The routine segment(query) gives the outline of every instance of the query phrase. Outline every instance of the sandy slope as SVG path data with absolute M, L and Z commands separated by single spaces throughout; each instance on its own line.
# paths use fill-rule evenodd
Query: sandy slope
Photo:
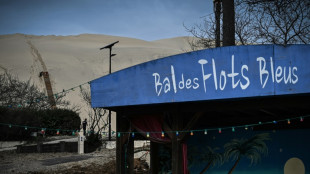
M 0 73 L 6 71 L 18 75 L 20 79 L 25 80 L 31 79 L 38 86 L 43 90 L 46 89 L 43 80 L 39 77 L 39 73 L 44 70 L 48 71 L 50 75 L 54 93 L 60 92 L 64 89 L 68 89 L 81 84 L 100 77 L 108 73 L 109 63 L 109 50 L 99 50 L 99 48 L 116 41 L 120 42 L 113 47 L 112 53 L 117 54 L 112 61 L 112 72 L 120 70 L 141 63 L 159 58 L 181 53 L 190 50 L 186 37 L 174 38 L 154 41 L 150 42 L 131 38 L 102 35 L 85 34 L 74 36 L 38 36 L 18 34 L 12 35 L 0 35 Z M 78 90 L 68 93 L 68 98 L 72 103 L 83 107 Z M 86 109 L 84 106 L 81 111 L 81 118 L 85 117 Z

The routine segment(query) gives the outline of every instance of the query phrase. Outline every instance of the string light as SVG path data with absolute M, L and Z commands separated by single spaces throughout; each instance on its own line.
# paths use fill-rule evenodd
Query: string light
M 211 131 L 218 130 L 219 133 L 222 133 L 222 130 L 227 129 L 231 129 L 233 133 L 234 132 L 235 132 L 236 127 L 243 127 L 246 131 L 250 126 L 252 129 L 256 126 L 260 125 L 273 124 L 281 122 L 285 122 L 290 125 L 291 124 L 291 120 L 300 120 L 300 122 L 303 122 L 305 118 L 306 118 L 310 117 L 310 115 L 304 115 L 306 116 L 302 116 L 285 119 L 281 120 L 277 120 L 266 122 L 259 122 L 259 124 L 252 124 L 235 126 L 229 127 L 216 128 L 197 130 L 189 130 L 191 136 L 193 136 L 195 131 L 200 132 L 204 132 L 205 135 L 207 135 L 209 130 Z M 33 127 L 26 125 L 17 125 L 5 123 L 0 123 L 0 125 L 4 125 L 9 127 L 10 128 L 14 127 L 18 127 L 28 130 L 28 128 L 41 130 L 41 133 L 44 134 L 46 133 L 46 130 L 50 130 L 54 131 L 57 130 L 57 133 L 55 134 L 59 135 L 61 129 L 47 128 Z M 131 133 L 131 136 L 134 137 L 136 133 L 132 132 L 119 132 L 112 131 L 112 135 L 114 135 L 114 133 L 117 133 L 117 136 L 120 137 L 122 133 L 123 134 L 129 134 Z M 63 130 L 61 131 L 68 132 L 72 131 L 72 135 L 78 134 L 78 131 L 76 130 Z M 159 132 L 151 132 L 156 134 L 159 133 L 163 137 L 165 136 L 165 132 L 163 131 Z M 146 135 L 149 139 L 150 135 L 150 132 L 141 132 L 139 133 L 146 133 Z M 177 137 L 178 135 L 179 137 L 179 131 L 175 131 Z M 108 134 L 105 132 L 101 132 L 104 134 L 102 135 Z M 88 133 L 92 132 L 94 131 L 88 131 Z
M 45 129 L 43 127 L 41 130 L 42 135 L 43 134 L 45 134 Z
M 192 137 L 194 135 L 193 131 L 191 131 L 190 134 Z
M 273 123 L 276 124 L 278 122 L 274 120 Z

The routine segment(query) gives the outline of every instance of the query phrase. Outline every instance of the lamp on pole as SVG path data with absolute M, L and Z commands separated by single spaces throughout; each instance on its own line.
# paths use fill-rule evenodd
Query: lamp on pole
M 105 49 L 109 49 L 109 74 L 111 74 L 111 57 L 116 55 L 117 54 L 112 54 L 112 48 L 115 44 L 119 42 L 120 41 L 117 41 L 101 48 L 100 49 L 100 50 Z M 111 141 L 111 112 L 109 109 L 108 121 L 109 119 L 109 133 L 108 138 L 109 136 L 109 141 Z

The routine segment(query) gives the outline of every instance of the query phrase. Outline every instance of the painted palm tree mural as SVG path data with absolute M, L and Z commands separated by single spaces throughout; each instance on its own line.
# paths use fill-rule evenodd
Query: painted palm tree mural
M 219 150 L 219 148 L 211 148 L 210 146 L 206 146 L 206 147 L 203 151 L 202 155 L 200 156 L 201 161 L 203 161 L 207 163 L 206 165 L 200 173 L 201 174 L 205 173 L 210 167 L 211 166 L 215 167 L 214 166 L 223 164 L 224 160 L 223 155 L 217 152 L 215 152 Z
M 191 148 L 189 151 L 191 152 L 188 157 L 189 161 L 189 168 L 196 164 L 204 164 L 202 171 L 201 168 L 199 166 L 199 170 L 201 170 L 199 173 L 202 174 L 206 172 L 210 167 L 219 166 L 223 164 L 224 162 L 224 155 L 218 152 L 220 148 L 216 147 L 217 148 L 212 148 L 210 146 L 206 146 L 199 148 L 195 147 L 191 147 Z
M 260 161 L 261 157 L 261 154 L 267 154 L 268 150 L 268 148 L 265 142 L 265 141 L 270 139 L 269 137 L 269 133 L 261 133 L 263 134 L 258 134 L 253 137 L 249 139 L 234 139 L 230 142 L 224 145 L 225 150 L 224 155 L 227 160 L 231 159 L 236 161 L 228 173 L 231 174 L 236 167 L 242 157 L 245 157 L 251 160 L 251 164 L 255 164 Z

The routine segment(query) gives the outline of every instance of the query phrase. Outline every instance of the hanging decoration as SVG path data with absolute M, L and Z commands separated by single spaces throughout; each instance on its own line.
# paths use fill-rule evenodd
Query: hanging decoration
M 164 138 L 166 133 L 175 133 L 177 137 L 181 131 L 181 133 L 189 133 L 192 137 L 194 134 L 194 132 L 201 132 L 205 135 L 207 135 L 209 131 L 218 131 L 218 133 L 222 133 L 223 129 L 224 130 L 230 129 L 233 132 L 235 132 L 237 128 L 243 128 L 247 131 L 249 127 L 254 128 L 252 127 L 270 124 L 279 124 L 280 122 L 284 122 L 290 125 L 292 124 L 291 120 L 299 120 L 300 122 L 304 122 L 304 119 L 310 117 L 310 115 L 306 115 L 304 116 L 296 117 L 280 120 L 275 120 L 267 122 L 260 122 L 256 124 L 251 124 L 235 126 L 223 127 L 219 128 L 201 129 L 197 130 L 179 131 L 166 131 L 156 132 L 118 132 L 112 131 L 112 135 L 117 134 L 117 137 L 121 137 L 123 133 L 124 134 L 131 134 L 132 138 L 134 138 L 136 133 L 140 133 L 145 134 L 149 138 L 151 133 L 154 134 L 161 134 L 162 138 L 163 136 Z M 56 134 L 59 135 L 61 130 L 61 132 L 71 132 L 73 136 L 74 135 L 78 135 L 79 134 L 78 130 L 67 130 L 51 128 L 34 127 L 27 125 L 17 125 L 9 123 L 0 123 L 0 125 L 7 126 L 10 128 L 14 127 L 18 127 L 23 128 L 26 130 L 33 129 L 40 130 L 42 134 L 45 134 L 47 130 L 56 131 Z M 109 133 L 107 132 L 97 132 L 99 133 L 103 133 L 101 134 L 106 135 Z M 88 131 L 88 134 L 92 133 L 94 131 Z
M 197 130 L 179 131 L 169 131 L 163 132 L 165 131 L 159 132 L 119 132 L 117 133 L 124 134 L 130 134 L 134 137 L 135 133 L 142 133 L 146 134 L 146 137 L 150 137 L 150 134 L 161 134 L 162 137 L 164 137 L 166 133 L 175 133 L 178 137 L 180 132 L 185 133 L 189 133 L 189 135 L 193 136 L 194 134 L 194 132 L 203 132 L 204 135 L 207 135 L 209 131 L 218 131 L 218 133 L 222 133 L 224 129 L 225 130 L 229 129 L 233 132 L 236 132 L 236 129 L 239 128 L 243 128 L 248 131 L 249 127 L 253 129 L 253 127 L 265 125 L 270 124 L 278 124 L 281 122 L 287 122 L 287 124 L 291 124 L 291 120 L 300 120 L 300 122 L 303 122 L 305 118 L 310 117 L 310 115 L 305 115 L 307 116 L 295 117 L 291 118 L 282 120 L 275 120 L 267 122 L 259 122 L 256 124 L 251 124 L 235 126 L 224 127 L 218 128 L 214 128 Z
M 208 134 L 208 133 L 206 129 L 204 131 L 205 136 L 206 135 Z
M 218 130 L 219 133 L 222 133 L 222 129 L 220 127 Z

